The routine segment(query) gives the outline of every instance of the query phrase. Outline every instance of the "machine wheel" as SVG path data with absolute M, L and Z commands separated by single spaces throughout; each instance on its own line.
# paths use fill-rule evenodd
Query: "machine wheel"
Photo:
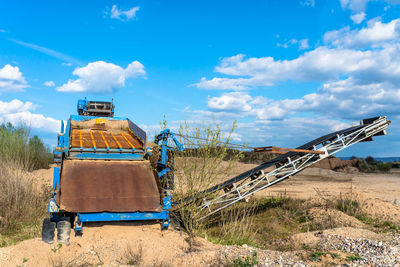
M 71 223 L 69 219 L 70 218 L 66 218 L 59 221 L 58 220 L 57 227 L 57 237 L 58 243 L 69 245 L 70 235 L 71 227 Z
M 42 231 L 42 240 L 47 243 L 51 245 L 54 241 L 55 232 L 56 224 L 55 222 L 52 222 L 50 218 L 46 218 L 43 220 Z

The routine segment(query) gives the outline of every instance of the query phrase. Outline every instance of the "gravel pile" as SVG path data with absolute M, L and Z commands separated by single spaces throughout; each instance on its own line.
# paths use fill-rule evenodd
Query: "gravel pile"
M 230 260 L 237 258 L 245 259 L 245 256 L 249 257 L 256 250 L 259 263 L 257 266 L 295 266 L 299 267 L 314 266 L 400 266 L 400 235 L 388 236 L 374 240 L 366 238 L 355 238 L 346 236 L 342 234 L 335 234 L 323 232 L 316 232 L 315 234 L 319 239 L 316 249 L 322 252 L 326 255 L 336 252 L 341 254 L 341 258 L 334 260 L 336 263 L 332 263 L 332 259 L 326 258 L 324 262 L 318 261 L 314 262 L 310 261 L 302 261 L 299 256 L 299 252 L 305 256 L 311 253 L 306 251 L 292 251 L 283 252 L 268 250 L 262 250 L 247 245 L 239 246 L 226 246 L 220 249 L 219 255 L 227 255 Z
M 377 241 L 363 238 L 351 238 L 338 235 L 328 235 L 323 237 L 319 243 L 321 250 L 339 250 L 354 255 L 358 255 L 361 259 L 352 261 L 352 262 L 344 266 L 366 266 L 364 265 L 373 266 L 400 266 L 400 241 L 398 236 L 389 244 L 381 241 Z

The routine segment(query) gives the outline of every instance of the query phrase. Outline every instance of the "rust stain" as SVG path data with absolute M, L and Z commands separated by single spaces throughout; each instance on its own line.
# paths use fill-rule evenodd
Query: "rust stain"
M 124 212 L 147 211 L 161 211 L 161 201 L 159 188 L 157 186 L 156 178 L 153 172 L 149 161 L 118 161 L 68 160 L 63 162 L 63 170 L 61 175 L 60 198 L 60 204 L 66 212 Z

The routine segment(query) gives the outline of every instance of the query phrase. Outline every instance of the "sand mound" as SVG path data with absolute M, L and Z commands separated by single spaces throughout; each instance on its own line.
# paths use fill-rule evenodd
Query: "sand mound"
M 361 196 L 359 196 L 360 200 L 359 200 L 361 204 L 362 203 L 361 207 L 362 211 L 373 216 L 374 218 L 378 218 L 381 220 L 385 220 L 394 222 L 398 224 L 400 224 L 400 206 L 390 202 L 376 198 L 364 198 Z
M 122 224 L 115 224 L 109 225 L 96 224 L 84 228 L 84 234 L 80 237 L 75 237 L 71 231 L 71 243 L 69 246 L 63 245 L 60 247 L 55 244 L 50 245 L 43 242 L 38 238 L 24 241 L 16 245 L 4 248 L 0 248 L 0 266 L 15 266 L 19 265 L 30 266 L 60 266 L 61 264 L 70 266 L 85 265 L 102 265 L 109 266 L 124 265 L 130 260 L 129 254 L 134 255 L 142 254 L 141 264 L 146 265 L 159 265 L 168 263 L 177 266 L 202 265 L 202 261 L 206 261 L 209 257 L 208 252 L 215 250 L 219 247 L 202 239 L 197 239 L 194 246 L 191 251 L 188 244 L 185 240 L 187 237 L 185 233 L 174 230 L 160 231 L 160 224 L 152 224 L 142 225 L 139 223 L 126 223 Z M 191 254 L 197 251 L 202 251 L 200 257 L 192 257 Z
M 328 223 L 342 227 L 346 226 L 357 227 L 364 227 L 365 225 L 357 219 L 342 212 L 334 209 L 325 209 L 317 207 L 313 208 L 309 211 L 309 217 L 310 215 L 314 223 L 320 224 L 322 225 Z
M 351 171 L 354 172 L 358 172 L 358 169 L 354 167 L 356 167 L 358 163 L 358 159 L 348 160 L 342 160 L 338 158 L 334 157 L 328 157 L 314 164 L 313 166 L 319 168 L 333 170 L 345 172 Z M 349 167 L 353 167 L 354 168 L 349 168 Z

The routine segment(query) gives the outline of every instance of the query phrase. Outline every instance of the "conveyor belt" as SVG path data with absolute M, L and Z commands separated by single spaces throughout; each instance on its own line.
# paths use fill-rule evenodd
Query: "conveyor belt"
M 202 199 L 203 203 L 199 209 L 200 216 L 204 218 L 256 193 L 257 192 L 280 182 L 294 175 L 310 165 L 319 161 L 349 146 L 362 141 L 370 140 L 375 135 L 380 135 L 385 134 L 385 130 L 388 126 L 390 122 L 384 117 L 377 117 L 363 120 L 359 125 L 325 135 L 296 148 L 298 149 L 313 150 L 317 150 L 325 152 L 324 154 L 319 154 L 299 152 L 289 152 L 275 158 L 222 183 L 221 183 L 199 193 L 179 201 L 175 204 L 179 205 L 189 201 L 196 201 Z M 271 166 L 275 166 L 275 169 L 266 173 L 263 172 Z

